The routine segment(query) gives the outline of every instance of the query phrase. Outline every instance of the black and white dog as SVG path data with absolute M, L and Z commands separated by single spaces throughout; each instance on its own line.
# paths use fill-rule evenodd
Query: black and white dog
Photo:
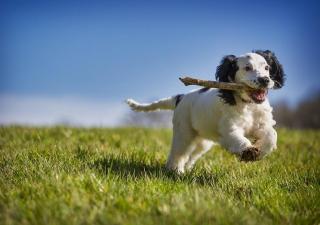
M 268 89 L 276 89 L 281 88 L 284 84 L 284 72 L 282 66 L 279 62 L 274 53 L 268 50 L 264 51 L 258 50 L 238 57 L 231 55 L 225 56 L 222 60 L 216 71 L 216 80 L 223 82 L 232 82 L 244 84 L 254 89 L 253 91 L 234 91 L 203 88 L 184 95 L 179 95 L 159 100 L 150 104 L 141 104 L 129 98 L 127 102 L 132 109 L 136 111 L 152 111 L 160 109 L 174 110 L 173 125 L 173 137 L 171 149 L 166 165 L 168 169 L 182 173 L 186 170 L 191 169 L 197 160 L 212 147 L 215 143 L 219 143 L 229 151 L 239 156 L 242 161 L 252 161 L 260 159 L 276 148 L 277 134 L 273 126 L 277 123 L 273 120 L 272 109 L 267 98 Z

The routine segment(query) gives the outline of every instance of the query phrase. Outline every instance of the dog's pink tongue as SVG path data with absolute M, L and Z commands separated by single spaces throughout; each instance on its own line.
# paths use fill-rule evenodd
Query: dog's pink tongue
M 267 92 L 268 91 L 262 90 L 259 90 L 255 91 L 252 93 L 255 98 L 259 100 L 264 100 L 266 96 Z

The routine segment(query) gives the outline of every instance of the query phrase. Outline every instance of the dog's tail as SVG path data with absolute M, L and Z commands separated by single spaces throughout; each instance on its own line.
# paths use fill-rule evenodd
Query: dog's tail
M 143 104 L 139 103 L 132 99 L 127 99 L 126 102 L 131 108 L 132 110 L 137 111 L 143 111 L 145 112 L 159 110 L 174 110 L 179 103 L 182 99 L 184 95 L 182 94 L 181 94 L 167 98 L 164 98 L 153 102 L 151 103 L 145 103 Z

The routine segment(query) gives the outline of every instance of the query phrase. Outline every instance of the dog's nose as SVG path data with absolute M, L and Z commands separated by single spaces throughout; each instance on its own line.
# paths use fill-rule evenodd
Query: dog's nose
M 259 77 L 258 79 L 258 83 L 259 82 L 261 86 L 266 87 L 267 87 L 270 81 L 271 80 L 267 77 Z

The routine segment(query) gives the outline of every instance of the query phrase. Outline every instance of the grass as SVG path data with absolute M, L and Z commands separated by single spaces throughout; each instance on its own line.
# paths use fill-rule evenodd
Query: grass
M 172 135 L 171 130 L 161 130 L 134 128 L 102 129 L 82 129 L 61 127 L 49 128 L 0 127 L 0 224 L 178 224 L 320 224 L 320 131 L 299 131 L 279 130 L 278 150 L 263 160 L 255 163 L 242 163 L 226 151 L 217 147 L 200 160 L 193 171 L 185 175 L 179 176 L 165 170 L 164 166 Z

